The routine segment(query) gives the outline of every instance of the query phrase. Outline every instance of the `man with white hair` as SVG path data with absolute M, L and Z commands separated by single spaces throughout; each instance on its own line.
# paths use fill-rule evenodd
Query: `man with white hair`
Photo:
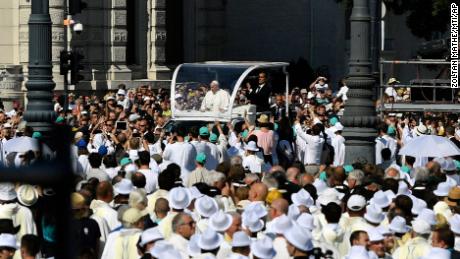
M 228 92 L 224 90 L 220 89 L 220 85 L 218 81 L 215 80 L 210 83 L 210 91 L 207 92 L 202 102 L 200 110 L 204 112 L 204 111 L 219 112 L 225 112 L 228 108 L 230 97 Z

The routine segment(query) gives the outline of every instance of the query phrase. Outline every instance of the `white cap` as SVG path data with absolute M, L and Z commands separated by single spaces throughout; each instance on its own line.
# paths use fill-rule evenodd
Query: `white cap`
M 120 194 L 125 195 L 129 195 L 134 189 L 134 187 L 131 181 L 127 179 L 122 179 L 120 182 L 116 183 L 113 187 L 114 191 L 117 195 Z
M 308 208 L 314 205 L 314 201 L 309 192 L 302 188 L 301 190 L 296 193 L 292 194 L 291 197 L 292 202 L 297 206 L 301 206 L 302 205 Z
M 430 234 L 431 232 L 431 227 L 429 223 L 424 220 L 420 219 L 414 219 L 416 220 L 412 221 L 412 225 L 413 231 L 419 234 Z
M 245 150 L 254 151 L 258 151 L 259 149 L 256 144 L 255 141 L 249 141 L 244 147 Z
M 267 231 L 277 234 L 283 234 L 285 231 L 293 226 L 293 222 L 289 217 L 284 214 L 272 220 L 271 229 Z
M 451 188 L 451 185 L 447 182 L 442 182 L 440 183 L 439 183 L 436 189 L 436 190 L 433 191 L 434 194 L 439 197 L 443 197 L 448 196 L 448 194 Z
M 423 220 L 433 226 L 436 225 L 437 222 L 435 213 L 434 211 L 430 209 L 425 208 L 421 210 L 419 215 L 418 215 L 416 219 L 420 219 Z
M 122 89 L 120 89 L 117 91 L 117 95 L 126 95 L 126 91 Z
M 383 191 L 380 190 L 375 193 L 374 193 L 373 197 L 370 201 L 370 204 L 376 205 L 378 207 L 382 209 L 387 207 L 390 206 L 391 202 L 391 201 Z
M 17 194 L 16 193 L 14 184 L 5 182 L 1 183 L 0 184 L 0 200 L 4 201 L 8 201 L 13 200 L 17 198 Z
M 455 214 L 448 220 L 450 227 L 451 231 L 455 233 L 456 235 L 460 235 L 460 214 Z
M 186 188 L 182 187 L 176 187 L 172 189 L 171 189 L 169 193 L 168 198 L 170 205 L 173 209 L 177 209 L 180 210 L 184 209 L 188 207 L 191 201 L 189 192 Z
M 159 227 L 154 227 L 143 231 L 141 237 L 140 247 L 141 246 L 143 246 L 147 244 L 148 243 L 160 240 L 163 240 L 164 238 L 159 229 Z
M 285 231 L 284 236 L 288 242 L 298 249 L 305 252 L 313 249 L 312 237 L 310 233 L 302 230 L 302 229 L 295 225 Z
M 199 247 L 203 250 L 213 250 L 219 247 L 222 243 L 223 239 L 222 235 L 221 235 L 210 228 L 207 228 L 200 236 L 197 243 Z
M 384 236 L 379 232 L 377 228 L 369 228 L 367 231 L 369 237 L 369 241 L 371 242 L 375 242 L 382 241 L 384 240 Z
M 231 246 L 234 247 L 246 247 L 251 245 L 251 240 L 249 236 L 243 231 L 238 231 L 233 234 L 233 236 Z
M 203 217 L 208 218 L 210 217 L 218 211 L 218 205 L 215 199 L 214 199 L 206 195 L 199 198 L 195 201 L 195 210 Z
M 315 229 L 314 218 L 311 214 L 307 213 L 303 213 L 297 218 L 296 222 L 300 227 L 308 230 L 309 231 L 313 231 L 311 230 Z
M 265 237 L 257 240 L 251 244 L 251 251 L 253 255 L 259 258 L 264 259 L 269 259 L 273 258 L 276 254 L 276 250 L 275 252 L 273 245 L 273 242 L 269 237 Z
M 18 249 L 18 247 L 16 243 L 16 239 L 14 235 L 10 234 L 0 234 L 0 247 L 6 247 L 11 248 Z
M 227 230 L 232 224 L 234 218 L 230 215 L 221 210 L 219 210 L 219 211 L 211 216 L 209 220 L 209 226 L 213 229 L 218 232 L 223 232 Z
M 423 209 L 427 208 L 427 203 L 425 201 L 414 196 L 409 196 L 412 198 L 413 204 L 412 211 L 411 209 L 412 214 L 417 215 L 419 215 L 422 211 Z
M 363 196 L 358 194 L 353 194 L 355 195 L 351 195 L 347 202 L 347 208 L 352 211 L 359 211 L 363 209 L 366 205 L 366 200 Z
M 322 205 L 325 206 L 330 203 L 333 202 L 339 205 L 341 204 L 341 197 L 345 196 L 334 188 L 328 188 L 319 196 L 317 201 Z
M 434 259 L 432 258 L 441 259 L 450 259 L 454 257 L 451 257 L 451 253 L 449 250 L 442 248 L 436 247 L 432 247 L 431 249 L 426 256 L 421 257 L 420 259 Z
M 374 224 L 379 224 L 384 220 L 385 216 L 380 207 L 375 206 L 377 205 L 371 204 L 366 207 L 366 213 L 364 214 L 364 218 L 368 221 Z
M 258 232 L 262 230 L 264 226 L 264 224 L 263 220 L 260 219 L 255 212 L 251 211 L 247 212 L 245 211 L 242 215 L 242 226 L 247 229 L 251 232 L 254 233 Z
M 390 223 L 389 228 L 392 232 L 400 234 L 408 232 L 410 229 L 409 225 L 408 227 L 405 219 L 406 218 L 404 218 L 400 216 L 395 216 Z

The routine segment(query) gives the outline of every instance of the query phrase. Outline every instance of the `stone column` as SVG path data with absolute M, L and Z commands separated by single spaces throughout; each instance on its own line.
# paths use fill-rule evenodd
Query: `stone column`
M 350 163 L 358 157 L 365 157 L 369 163 L 373 163 L 375 159 L 375 152 L 374 139 L 376 135 L 375 125 L 377 121 L 373 100 L 373 89 L 375 82 L 372 76 L 370 54 L 370 27 L 369 0 L 353 0 L 354 3 L 350 19 L 351 25 L 350 50 L 349 72 L 347 80 L 347 84 L 350 89 L 348 95 L 349 99 L 346 105 L 344 116 L 342 121 L 345 127 L 343 134 L 346 140 L 346 153 L 345 157 L 346 163 Z
M 25 96 L 23 91 L 21 91 L 21 85 L 23 80 L 22 71 L 22 65 L 6 65 L 1 67 L 0 68 L 0 94 L 1 100 L 4 106 L 4 111 L 10 111 L 13 107 L 13 101 L 19 101 L 21 105 L 24 105 L 24 98 Z
M 62 75 L 60 75 L 59 66 L 60 58 L 59 60 L 60 51 L 65 48 L 64 36 L 65 30 L 63 24 L 65 17 L 64 8 L 65 0 L 49 0 L 50 7 L 49 11 L 52 23 L 52 49 L 53 81 L 56 82 L 56 86 L 55 90 L 63 90 L 63 83 L 64 79 Z
M 170 79 L 170 71 L 166 64 L 165 46 L 167 37 L 166 26 L 166 0 L 151 0 L 148 2 L 149 12 L 149 17 L 150 17 L 148 29 L 149 33 L 148 42 L 148 78 L 153 80 L 166 79 Z
M 131 81 L 131 70 L 127 67 L 126 62 L 127 34 L 126 24 L 127 24 L 126 0 L 111 0 L 111 8 L 107 11 L 110 11 L 111 15 L 110 34 L 110 42 L 106 42 L 110 45 L 110 51 L 111 65 L 109 71 L 109 80 L 116 81 Z

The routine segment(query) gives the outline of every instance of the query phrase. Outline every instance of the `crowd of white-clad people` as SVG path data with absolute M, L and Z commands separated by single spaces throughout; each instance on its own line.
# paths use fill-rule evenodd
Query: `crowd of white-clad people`
M 141 258 L 177 259 L 181 258 L 275 258 L 420 259 L 424 258 L 437 259 L 460 258 L 460 152 L 449 157 L 399 155 L 402 148 L 421 138 L 435 135 L 449 143 L 454 150 L 460 148 L 460 133 L 458 115 L 445 113 L 403 114 L 385 114 L 377 128 L 375 143 L 375 164 L 360 158 L 345 165 L 345 140 L 341 120 L 347 99 L 346 81 L 335 93 L 328 85 L 325 77 L 319 77 L 309 87 L 293 89 L 287 101 L 283 95 L 271 96 L 269 112 L 260 114 L 254 124 L 247 120 L 235 124 L 218 122 L 195 124 L 177 124 L 171 128 L 165 127 L 171 115 L 171 103 L 167 92 L 144 86 L 133 89 L 120 88 L 103 96 L 70 96 L 65 108 L 61 99 L 56 98 L 57 125 L 70 125 L 74 133 L 72 148 L 72 170 L 75 176 L 75 187 L 71 196 L 73 223 L 69 233 L 78 258 L 128 259 Z M 52 208 L 56 194 L 51 188 L 18 183 L 0 183 L 0 258 L 52 258 L 56 252 L 56 217 L 60 208 Z M 21 137 L 41 143 L 43 135 L 26 125 L 20 106 L 12 110 L 0 112 L 2 157 L 5 166 L 20 166 L 32 164 L 45 156 L 46 152 L 18 150 L 10 143 Z M 262 74 L 259 86 L 247 89 L 247 94 L 263 92 L 263 87 L 269 87 Z M 46 158 L 54 156 L 49 150 Z

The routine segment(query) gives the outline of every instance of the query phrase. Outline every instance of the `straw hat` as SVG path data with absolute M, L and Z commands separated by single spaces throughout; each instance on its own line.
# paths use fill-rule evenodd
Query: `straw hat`
M 392 77 L 393 78 L 390 78 L 387 82 L 387 84 L 400 83 L 397 79 Z
M 133 224 L 137 222 L 143 218 L 144 216 L 148 214 L 146 210 L 142 211 L 137 208 L 129 208 L 123 213 L 122 220 L 123 222 Z
M 17 197 L 19 202 L 25 206 L 29 207 L 33 205 L 37 202 L 39 194 L 38 193 L 34 186 L 26 184 L 20 186 L 17 190 Z
M 260 123 L 269 123 L 269 119 L 267 115 L 265 114 L 263 114 L 256 120 Z
M 460 202 L 460 187 L 458 186 L 455 187 L 450 189 L 450 190 L 447 197 L 445 197 L 444 201 L 450 206 L 458 206 L 458 205 Z
M 428 130 L 426 126 L 422 124 L 421 124 L 417 126 L 415 130 L 415 134 L 418 136 L 427 134 Z

